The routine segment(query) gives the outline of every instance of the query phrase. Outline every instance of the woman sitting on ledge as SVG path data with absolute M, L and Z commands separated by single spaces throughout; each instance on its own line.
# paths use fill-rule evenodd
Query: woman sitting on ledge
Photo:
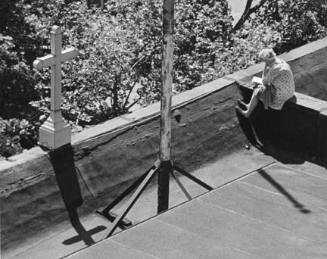
M 295 90 L 295 86 L 294 81 L 293 74 L 289 65 L 283 60 L 277 58 L 275 52 L 271 49 L 263 49 L 259 54 L 260 59 L 265 62 L 265 67 L 262 76 L 262 82 L 252 82 L 255 84 L 253 88 L 254 90 L 250 102 L 247 104 L 239 100 L 239 106 L 241 106 L 236 108 L 241 114 L 248 118 L 251 114 L 257 105 L 259 100 L 263 103 L 265 109 L 271 108 L 277 110 L 281 110 L 283 106 L 286 101 L 293 97 Z

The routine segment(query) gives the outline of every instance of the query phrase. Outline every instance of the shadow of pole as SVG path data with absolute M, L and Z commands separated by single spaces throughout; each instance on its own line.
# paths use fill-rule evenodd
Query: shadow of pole
M 262 177 L 266 180 L 275 188 L 289 200 L 294 206 L 296 208 L 301 212 L 305 214 L 307 214 L 311 212 L 310 210 L 306 209 L 304 205 L 297 201 L 290 193 L 285 190 L 283 186 L 282 186 L 276 181 L 267 173 L 262 169 L 259 169 L 258 172 Z
M 88 231 L 87 232 L 81 223 L 78 215 L 77 208 L 83 204 L 83 200 L 75 168 L 72 146 L 69 144 L 52 151 L 49 153 L 51 162 L 53 167 L 58 185 L 66 208 L 68 213 L 69 218 L 72 225 L 80 237 L 86 245 L 90 245 L 95 243 Z

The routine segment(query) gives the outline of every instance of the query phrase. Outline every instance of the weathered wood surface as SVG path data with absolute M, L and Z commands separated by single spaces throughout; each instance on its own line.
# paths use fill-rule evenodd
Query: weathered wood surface
M 160 138 L 160 161 L 169 161 L 171 157 L 171 116 L 172 94 L 173 72 L 173 32 L 174 10 L 174 0 L 165 0 L 163 6 L 163 42 L 162 65 L 162 75 L 161 98 L 161 115 Z
M 172 123 L 171 118 L 172 112 L 172 95 L 173 73 L 173 38 L 174 16 L 174 8 L 175 0 L 163 0 L 163 21 L 162 30 L 163 34 L 162 45 L 162 54 L 161 95 L 160 138 L 159 156 L 161 163 L 161 165 L 158 171 L 158 200 L 157 209 L 159 213 L 168 209 L 169 207 L 169 177 L 172 170 L 171 159 Z

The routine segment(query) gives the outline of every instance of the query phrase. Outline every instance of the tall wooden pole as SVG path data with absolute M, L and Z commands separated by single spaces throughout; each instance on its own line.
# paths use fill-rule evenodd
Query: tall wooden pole
M 171 108 L 172 94 L 173 72 L 173 38 L 174 16 L 174 4 L 175 0 L 163 0 L 163 29 L 162 64 L 161 107 L 161 116 L 160 139 L 160 152 L 159 156 L 160 160 L 160 166 L 158 178 L 158 213 L 168 209 L 169 205 L 169 175 L 172 170 L 171 157 Z

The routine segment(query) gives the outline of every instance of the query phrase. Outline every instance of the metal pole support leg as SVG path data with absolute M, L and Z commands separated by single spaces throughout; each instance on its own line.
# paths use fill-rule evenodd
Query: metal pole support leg
M 166 161 L 161 161 L 160 166 L 158 170 L 158 203 L 157 212 L 160 213 L 169 209 L 169 176 L 170 174 L 173 170 L 172 164 L 170 160 Z

